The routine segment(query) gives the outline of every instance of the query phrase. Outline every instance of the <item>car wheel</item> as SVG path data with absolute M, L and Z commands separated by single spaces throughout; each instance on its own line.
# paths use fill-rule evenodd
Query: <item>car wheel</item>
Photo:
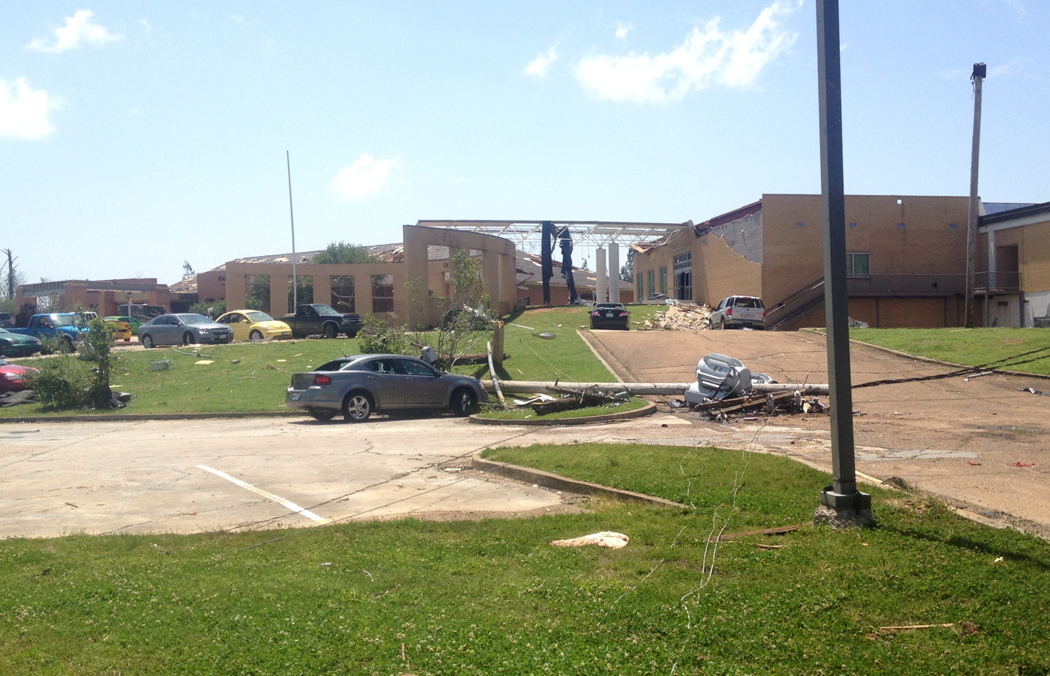
M 353 422 L 363 422 L 369 418 L 374 407 L 374 404 L 370 395 L 366 392 L 358 391 L 349 393 L 344 400 L 342 410 L 344 419 Z
M 326 422 L 332 420 L 336 414 L 331 411 L 309 411 L 310 416 L 319 421 Z
M 131 340 L 131 338 L 128 338 L 124 339 L 124 342 L 130 342 Z
M 250 334 L 249 339 L 254 342 L 258 342 L 263 340 L 263 336 L 261 332 L 257 330 L 253 330 Z
M 460 388 L 453 393 L 451 403 L 451 408 L 454 414 L 461 417 L 469 415 L 475 412 L 477 402 L 475 394 L 467 388 Z
M 186 332 L 182 337 L 182 345 L 190 345 L 195 342 L 193 334 L 190 332 Z
M 156 346 L 150 334 L 146 334 L 141 337 L 140 341 L 144 348 L 145 349 L 150 349 Z
M 331 339 L 336 338 L 337 334 L 337 328 L 333 323 L 329 323 L 324 325 L 322 330 L 325 338 Z

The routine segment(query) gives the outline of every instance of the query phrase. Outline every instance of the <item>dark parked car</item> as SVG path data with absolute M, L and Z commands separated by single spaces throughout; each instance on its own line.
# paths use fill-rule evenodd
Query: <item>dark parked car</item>
M 0 312 L 0 328 L 8 328 L 14 326 L 14 319 L 9 313 L 5 312 Z
M 39 352 L 42 350 L 42 342 L 37 338 L 32 336 L 14 333 L 0 327 L 0 356 L 17 357 L 21 357 L 30 356 Z
M 625 307 L 622 303 L 599 303 L 594 306 L 594 310 L 590 314 L 590 325 L 591 329 L 616 329 L 629 330 L 629 314 Z
M 286 403 L 291 408 L 303 409 L 317 420 L 329 420 L 341 412 L 346 420 L 356 422 L 367 420 L 372 413 L 403 409 L 450 409 L 457 415 L 468 415 L 476 409 L 477 404 L 488 400 L 487 393 L 478 379 L 443 372 L 420 359 L 401 355 L 361 355 L 332 361 L 311 372 L 294 374 L 286 395 Z
M 334 338 L 341 334 L 345 335 L 349 338 L 354 338 L 364 325 L 363 319 L 357 314 L 343 314 L 324 304 L 302 304 L 297 307 L 295 315 L 287 315 L 280 320 L 286 323 L 291 329 L 293 338 L 304 338 L 311 335 L 322 335 L 327 338 Z
M 156 317 L 140 327 L 138 332 L 139 342 L 148 349 L 158 345 L 168 345 L 202 343 L 231 343 L 233 338 L 233 330 L 228 326 L 217 323 L 204 315 L 188 313 L 167 314 Z

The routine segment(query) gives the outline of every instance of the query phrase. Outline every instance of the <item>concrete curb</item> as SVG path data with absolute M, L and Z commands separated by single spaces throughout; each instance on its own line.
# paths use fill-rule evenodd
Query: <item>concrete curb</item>
M 519 481 L 571 493 L 586 495 L 597 495 L 627 501 L 646 503 L 656 506 L 686 509 L 685 505 L 661 498 L 572 479 L 544 471 L 483 459 L 480 451 L 472 456 L 472 469 L 495 474 Z
M 973 368 L 972 366 L 948 362 L 906 353 L 889 348 L 869 343 L 854 339 L 850 339 L 850 342 L 900 357 L 922 362 L 956 369 Z M 994 369 L 987 369 L 996 374 L 1021 377 L 1027 377 L 1045 380 L 1050 380 L 1050 375 L 1038 374 L 1008 370 Z
M 39 416 L 12 418 L 0 418 L 0 424 L 7 423 L 36 423 L 53 422 L 60 423 L 138 421 L 220 419 L 251 418 L 263 418 L 304 416 L 304 413 L 296 411 L 264 411 L 262 412 L 195 413 L 151 414 L 135 414 L 60 416 L 53 417 Z
M 478 418 L 476 413 L 468 418 L 469 422 L 476 424 L 491 425 L 524 426 L 572 426 L 629 420 L 654 414 L 657 410 L 656 404 L 650 402 L 644 407 L 622 413 L 616 413 L 585 417 L 552 419 L 548 420 L 540 419 L 515 420 L 509 419 Z

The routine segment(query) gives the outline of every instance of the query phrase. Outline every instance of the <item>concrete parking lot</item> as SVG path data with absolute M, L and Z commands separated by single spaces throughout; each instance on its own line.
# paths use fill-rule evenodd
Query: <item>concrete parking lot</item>
M 853 390 L 857 470 L 879 479 L 901 478 L 909 485 L 937 494 L 983 514 L 1029 522 L 1032 529 L 1050 535 L 1050 397 L 1035 395 L 1020 388 L 1050 391 L 1050 382 L 1038 378 L 992 375 L 967 380 L 961 377 Z M 741 359 L 752 371 L 768 373 L 780 382 L 827 383 L 825 336 L 812 332 L 702 331 L 698 332 L 610 331 L 583 334 L 625 381 L 692 381 L 698 360 L 712 351 Z M 827 416 L 796 415 L 730 425 L 740 435 L 752 430 L 757 447 L 793 456 L 819 467 L 830 469 L 830 447 Z M 951 369 L 902 357 L 854 343 L 851 361 L 854 384 L 875 380 L 917 377 L 945 373 Z M 686 413 L 679 416 L 714 434 L 726 427 L 701 421 L 698 413 Z
M 471 425 L 464 420 L 443 417 L 375 419 L 363 424 L 321 423 L 303 418 L 122 422 L 0 424 L 0 537 L 41 537 L 80 533 L 200 532 L 209 530 L 312 526 L 328 522 L 408 516 L 445 519 L 531 515 L 573 508 L 565 504 L 567 496 L 469 470 L 469 455 L 488 446 L 580 441 L 670 437 L 674 428 L 690 425 L 671 416 L 631 421 L 616 425 L 547 429 Z

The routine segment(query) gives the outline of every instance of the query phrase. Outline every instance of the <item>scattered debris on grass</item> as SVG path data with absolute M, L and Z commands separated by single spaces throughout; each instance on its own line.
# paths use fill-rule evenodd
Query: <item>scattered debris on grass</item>
M 1050 396 L 1050 393 L 1049 393 L 1029 387 L 1022 387 L 1017 390 L 1023 392 L 1028 392 L 1032 394 L 1044 396 Z
M 609 548 L 618 549 L 624 547 L 629 541 L 629 537 L 623 534 L 616 532 L 604 531 L 571 539 L 551 541 L 550 545 L 564 547 L 578 547 L 592 545 Z
M 695 331 L 709 329 L 709 320 L 711 313 L 711 308 L 706 305 L 688 305 L 680 304 L 669 305 L 666 311 L 656 313 L 651 319 L 640 322 L 635 321 L 631 322 L 645 329 L 654 330 Z

